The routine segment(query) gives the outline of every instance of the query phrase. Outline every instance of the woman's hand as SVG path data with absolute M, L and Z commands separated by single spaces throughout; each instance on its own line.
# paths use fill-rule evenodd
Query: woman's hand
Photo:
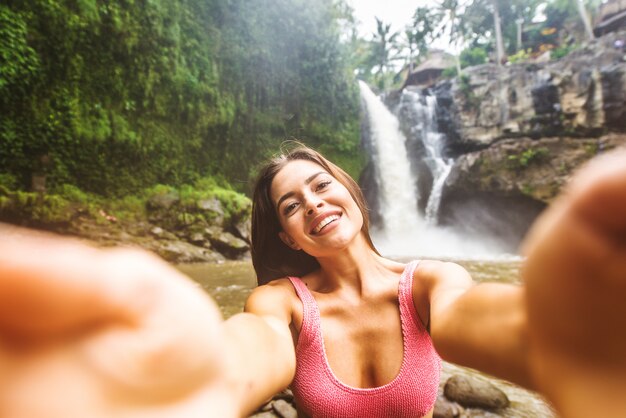
M 576 176 L 564 193 L 536 223 L 525 242 L 524 251 L 528 257 L 522 271 L 527 288 L 527 301 L 531 349 L 530 364 L 537 387 L 551 400 L 564 417 L 585 417 L 598 416 L 609 417 L 626 416 L 626 286 L 626 152 L 622 151 L 598 158 Z
M 164 262 L 142 251 L 126 249 L 96 250 L 74 240 L 57 238 L 0 225 L 0 416 L 16 418 L 59 417 L 160 417 L 169 416 L 192 417 L 231 417 L 239 414 L 232 389 L 224 378 L 230 359 L 222 341 L 222 319 L 212 300 L 192 282 Z

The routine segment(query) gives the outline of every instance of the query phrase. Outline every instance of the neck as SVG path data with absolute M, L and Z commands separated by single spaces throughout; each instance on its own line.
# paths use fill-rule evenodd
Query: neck
M 367 290 L 370 281 L 380 276 L 381 272 L 388 271 L 390 262 L 377 254 L 368 244 L 362 233 L 349 246 L 342 250 L 331 256 L 317 258 L 321 268 L 320 272 L 324 282 L 324 288 L 330 291 L 343 289 L 346 290 L 351 289 L 356 291 L 361 294 Z

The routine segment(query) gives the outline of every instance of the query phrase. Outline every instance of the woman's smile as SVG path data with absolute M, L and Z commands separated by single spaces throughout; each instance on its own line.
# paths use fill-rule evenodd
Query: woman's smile
M 340 219 L 342 214 L 338 211 L 333 212 L 327 212 L 323 213 L 316 217 L 312 223 L 310 234 L 313 235 L 321 235 L 333 229 L 338 225 L 335 221 Z

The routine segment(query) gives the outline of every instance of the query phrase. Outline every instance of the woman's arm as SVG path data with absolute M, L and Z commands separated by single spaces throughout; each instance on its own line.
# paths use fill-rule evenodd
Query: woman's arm
M 532 384 L 528 368 L 528 351 L 527 322 L 523 288 L 519 286 L 495 283 L 474 284 L 468 272 L 457 264 L 445 262 L 425 261 L 420 264 L 416 272 L 419 281 L 424 282 L 430 303 L 430 332 L 437 351 L 445 360 L 476 369 L 530 388 Z
M 291 313 L 288 302 L 291 298 L 287 291 L 279 285 L 269 284 L 255 289 L 247 300 L 244 313 L 233 316 L 224 323 L 224 336 L 232 356 L 232 361 L 228 368 L 230 380 L 237 382 L 238 396 L 242 410 L 246 414 L 251 413 L 263 403 L 290 384 L 295 374 L 295 350 L 290 329 Z
M 239 314 L 224 322 L 212 300 L 196 284 L 156 257 L 143 251 L 126 249 L 106 250 L 95 249 L 77 241 L 0 225 L 0 416 L 39 418 L 85 416 L 94 418 L 117 417 L 215 417 L 226 418 L 244 416 L 290 382 L 294 367 L 293 348 L 286 311 L 276 308 L 282 306 L 267 289 L 255 291 L 249 302 L 250 311 L 266 312 L 262 316 Z
M 522 267 L 523 287 L 492 284 L 473 285 L 464 269 L 449 263 L 425 263 L 420 267 L 427 299 L 418 294 L 416 300 L 430 300 L 431 333 L 436 346 L 445 359 L 473 367 L 537 390 L 547 397 L 563 417 L 626 416 L 626 309 L 626 151 L 622 150 L 598 158 L 578 173 L 562 194 L 534 225 L 525 241 L 523 251 L 527 258 Z

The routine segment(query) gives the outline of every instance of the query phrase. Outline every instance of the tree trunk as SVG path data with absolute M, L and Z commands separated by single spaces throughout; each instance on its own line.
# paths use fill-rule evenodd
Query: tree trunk
M 498 65 L 502 65 L 504 60 L 504 50 L 500 19 L 499 11 L 498 9 L 497 0 L 492 0 L 494 20 L 495 31 L 496 37 L 496 45 L 497 57 Z
M 583 2 L 583 0 L 576 0 L 578 11 L 582 20 L 589 40 L 593 40 L 595 39 L 592 28 L 590 20 Z

